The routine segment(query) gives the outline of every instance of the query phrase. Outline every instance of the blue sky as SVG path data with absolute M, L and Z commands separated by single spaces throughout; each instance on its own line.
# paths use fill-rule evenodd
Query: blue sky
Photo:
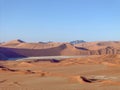
M 120 0 L 0 0 L 0 41 L 8 41 L 14 39 L 21 39 L 27 41 L 65 41 L 78 40 L 95 41 L 120 40 Z

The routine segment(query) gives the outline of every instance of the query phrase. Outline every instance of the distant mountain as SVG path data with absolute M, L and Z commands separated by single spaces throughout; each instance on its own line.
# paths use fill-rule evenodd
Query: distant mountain
M 81 40 L 74 40 L 76 41 L 71 41 L 70 44 L 76 44 L 85 43 L 87 41 Z
M 40 42 L 42 41 L 38 42 L 38 43 L 43 44 L 47 44 L 49 42 Z

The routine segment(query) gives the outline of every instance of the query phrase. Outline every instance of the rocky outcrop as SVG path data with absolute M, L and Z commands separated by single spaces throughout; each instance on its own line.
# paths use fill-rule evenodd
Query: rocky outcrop
M 76 41 L 71 41 L 70 44 L 76 44 L 85 43 L 85 41 L 83 40 L 74 40 Z

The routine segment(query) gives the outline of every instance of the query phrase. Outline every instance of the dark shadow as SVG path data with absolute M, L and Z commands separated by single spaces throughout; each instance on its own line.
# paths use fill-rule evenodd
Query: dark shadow
M 26 61 L 28 63 L 33 63 L 36 62 L 34 63 L 39 62 L 45 62 L 58 63 L 62 61 L 63 60 L 51 59 L 38 59 L 34 60 Z
M 53 59 L 49 61 L 52 63 L 59 63 L 60 61 L 61 60 Z
M 93 83 L 97 81 L 101 81 L 100 80 L 92 78 L 91 79 L 81 76 L 80 78 L 85 82 L 89 83 Z
M 87 48 L 79 47 L 75 47 L 75 48 L 83 50 L 89 50 Z
M 62 48 L 58 47 L 51 48 L 47 49 L 30 49 L 16 48 L 1 47 L 0 48 L 0 53 L 4 55 L 9 58 L 19 58 L 30 57 L 45 56 L 57 56 L 62 55 L 60 54 L 61 50 L 64 50 Z
M 0 53 L 1 53 L 7 57 L 10 58 L 19 58 L 17 57 L 21 58 L 19 57 L 23 58 L 21 57 L 27 57 L 25 55 L 15 52 L 14 49 L 4 47 L 0 47 Z

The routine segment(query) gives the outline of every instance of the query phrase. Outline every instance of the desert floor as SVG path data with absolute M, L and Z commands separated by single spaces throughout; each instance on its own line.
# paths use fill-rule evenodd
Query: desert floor
M 120 90 L 120 66 L 119 62 L 120 60 L 118 57 L 115 59 L 119 59 L 114 63 L 111 59 L 110 62 L 108 59 L 110 58 L 106 57 L 97 56 L 93 56 L 91 57 L 85 57 L 70 59 L 65 59 L 61 61 L 58 62 L 49 60 L 43 61 L 45 60 L 35 60 L 11 61 L 0 61 L 0 90 Z M 110 57 L 113 58 L 115 57 Z

